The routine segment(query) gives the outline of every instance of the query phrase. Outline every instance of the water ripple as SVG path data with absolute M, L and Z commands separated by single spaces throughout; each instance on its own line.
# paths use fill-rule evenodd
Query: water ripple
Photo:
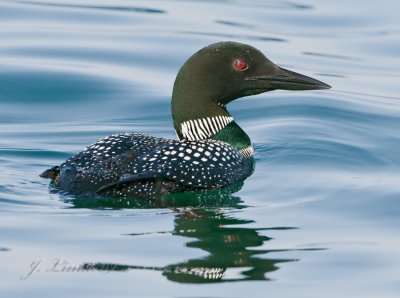
M 194 0 L 137 1 L 85 0 L 66 0 L 0 1 L 0 215 L 1 252 L 5 252 L 0 273 L 3 296 L 79 295 L 91 291 L 95 281 L 98 297 L 115 296 L 115 288 L 123 296 L 131 295 L 133 286 L 139 297 L 159 296 L 186 297 L 200 291 L 204 297 L 225 297 L 229 291 L 238 296 L 264 297 L 266 287 L 272 297 L 292 296 L 295 287 L 297 296 L 335 297 L 339 296 L 396 297 L 399 291 L 396 275 L 399 267 L 398 253 L 400 140 L 399 37 L 398 0 L 388 0 L 383 4 L 364 0 L 360 6 L 346 0 L 328 1 Z M 256 150 L 256 170 L 250 178 L 233 188 L 200 193 L 171 195 L 156 201 L 114 199 L 77 198 L 53 191 L 38 174 L 50 166 L 56 165 L 101 137 L 121 132 L 145 132 L 158 136 L 175 137 L 170 112 L 170 100 L 174 79 L 180 67 L 190 55 L 205 45 L 222 40 L 230 40 L 248 43 L 258 48 L 277 64 L 322 80 L 333 86 L 333 90 L 300 93 L 274 92 L 236 101 L 229 106 L 230 112 L 251 138 Z M 53 259 L 61 259 L 72 268 L 89 269 L 85 271 L 52 274 L 46 270 Z M 22 287 L 18 276 L 28 272 L 34 260 L 43 260 L 38 269 Z M 178 283 L 204 283 L 215 282 L 210 288 L 199 285 L 182 286 Z M 117 273 L 97 274 L 104 268 L 114 268 Z M 62 274 L 62 285 L 75 284 L 65 292 L 59 281 Z M 150 278 L 153 285 L 150 295 L 148 284 Z
M 63 8 L 86 9 L 94 9 L 110 11 L 124 12 L 147 13 L 153 14 L 155 13 L 159 14 L 166 13 L 166 11 L 158 9 L 141 7 L 121 6 L 111 6 L 113 5 L 105 6 L 97 6 L 99 5 L 93 6 L 87 5 L 69 4 L 53 3 L 49 2 L 27 1 L 13 1 L 21 4 L 26 4 L 36 6 L 43 6 L 59 8 Z

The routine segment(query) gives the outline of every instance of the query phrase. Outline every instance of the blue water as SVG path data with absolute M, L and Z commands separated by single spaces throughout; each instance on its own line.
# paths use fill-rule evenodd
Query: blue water
M 400 84 L 400 39 L 399 2 L 394 0 L 357 2 L 304 0 L 294 1 L 190 1 L 64 0 L 12 1 L 2 0 L 0 7 L 0 297 L 7 297 L 300 297 L 399 297 L 400 289 Z M 230 105 L 231 113 L 252 139 L 256 149 L 256 171 L 244 183 L 227 192 L 210 192 L 203 196 L 183 195 L 172 196 L 164 202 L 81 200 L 51 192 L 47 181 L 37 176 L 47 167 L 56 165 L 101 137 L 118 132 L 146 132 L 155 136 L 175 137 L 170 114 L 170 96 L 176 73 L 190 55 L 207 44 L 226 40 L 248 43 L 258 48 L 279 65 L 316 78 L 334 86 L 331 90 L 299 92 L 276 91 L 236 101 Z

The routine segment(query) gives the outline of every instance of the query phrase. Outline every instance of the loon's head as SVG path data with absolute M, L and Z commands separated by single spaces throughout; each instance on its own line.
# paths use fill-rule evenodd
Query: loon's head
M 304 90 L 327 89 L 331 87 L 320 81 L 285 69 L 278 66 L 265 57 L 265 55 L 255 48 L 249 45 L 233 42 L 221 42 L 206 46 L 190 57 L 181 68 L 175 80 L 172 98 L 172 114 L 175 128 L 180 139 L 204 139 L 211 138 L 224 127 L 233 121 L 225 106 L 234 99 L 257 94 L 278 89 L 289 90 Z M 215 127 L 203 127 L 208 123 L 214 124 Z M 199 131 L 195 135 L 196 126 Z M 219 118 L 221 124 L 217 123 Z

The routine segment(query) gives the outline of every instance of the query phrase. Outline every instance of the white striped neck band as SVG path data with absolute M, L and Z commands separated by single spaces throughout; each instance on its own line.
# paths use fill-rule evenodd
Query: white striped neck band
M 201 140 L 210 138 L 213 135 L 220 131 L 224 128 L 229 124 L 234 121 L 233 117 L 229 116 L 215 116 L 213 117 L 209 117 L 189 120 L 185 121 L 180 124 L 180 132 L 184 139 L 191 140 Z
M 253 146 L 251 145 L 247 147 L 242 149 L 239 151 L 241 155 L 242 155 L 247 158 L 249 158 L 253 156 L 255 151 L 254 150 Z

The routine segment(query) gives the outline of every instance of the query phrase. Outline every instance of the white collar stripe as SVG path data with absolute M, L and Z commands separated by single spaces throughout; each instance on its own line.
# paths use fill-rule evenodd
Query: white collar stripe
M 190 139 L 194 139 L 193 135 L 192 134 L 190 129 L 189 128 L 189 123 L 183 123 L 184 127 L 183 129 L 182 127 L 182 134 L 187 136 L 189 140 Z
M 194 121 L 196 125 L 196 127 L 199 131 L 199 133 L 200 137 L 205 138 L 206 138 L 208 134 L 207 133 L 202 125 L 201 119 L 197 119 L 199 120 L 194 120 Z
M 249 158 L 253 156 L 255 151 L 254 152 L 254 148 L 250 145 L 249 147 L 244 148 L 239 151 L 244 157 Z
M 180 128 L 180 132 L 184 139 L 193 140 L 199 140 L 206 139 L 217 133 L 224 128 L 230 123 L 234 121 L 233 117 L 225 116 L 218 116 L 214 117 L 210 117 L 190 120 L 181 123 Z
M 220 116 L 217 116 L 219 117 L 215 117 L 217 118 L 215 119 L 218 125 L 218 129 L 221 130 L 223 128 L 223 124 L 221 122 Z
M 190 133 L 192 134 L 193 139 L 199 139 L 199 137 L 196 133 L 196 131 L 192 121 L 190 120 L 188 121 Z
M 211 119 L 213 123 L 213 126 L 217 133 L 219 130 L 217 127 L 217 125 L 214 117 L 211 118 Z
M 214 127 L 209 117 L 205 118 L 207 119 L 209 126 L 210 129 L 212 134 L 215 134 L 216 132 Z
M 199 119 L 199 122 L 200 126 L 203 130 L 204 132 L 205 130 L 206 135 L 211 135 L 211 133 L 208 127 L 206 119 Z

